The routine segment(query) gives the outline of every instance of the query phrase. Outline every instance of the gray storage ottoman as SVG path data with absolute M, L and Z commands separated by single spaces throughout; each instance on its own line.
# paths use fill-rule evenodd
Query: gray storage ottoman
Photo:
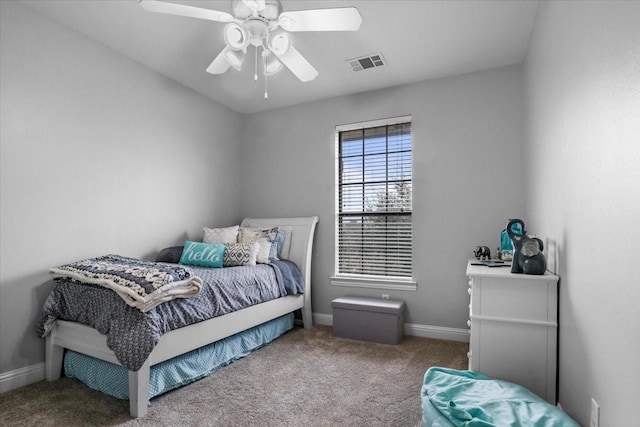
M 401 301 L 356 297 L 341 297 L 332 300 L 333 314 L 333 335 L 337 337 L 356 339 L 388 344 L 398 344 L 403 337 L 405 302 Z

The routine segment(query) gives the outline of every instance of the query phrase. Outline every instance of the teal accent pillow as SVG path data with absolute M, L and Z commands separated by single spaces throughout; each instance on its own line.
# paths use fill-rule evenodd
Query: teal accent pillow
M 192 265 L 213 268 L 222 268 L 224 259 L 225 245 L 223 244 L 209 244 L 200 242 L 186 241 L 184 247 L 179 263 L 185 265 Z

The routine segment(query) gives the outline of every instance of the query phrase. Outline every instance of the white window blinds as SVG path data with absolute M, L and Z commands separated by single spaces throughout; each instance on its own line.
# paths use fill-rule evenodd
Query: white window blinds
M 337 274 L 409 278 L 412 274 L 412 144 L 411 121 L 338 131 L 337 138 L 337 249 Z

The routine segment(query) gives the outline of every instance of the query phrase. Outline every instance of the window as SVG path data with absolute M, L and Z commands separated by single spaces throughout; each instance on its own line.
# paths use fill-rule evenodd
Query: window
M 337 236 L 336 261 L 336 277 L 377 280 L 387 283 L 412 280 L 412 137 L 410 116 L 385 121 L 338 127 L 336 134 L 336 232 Z

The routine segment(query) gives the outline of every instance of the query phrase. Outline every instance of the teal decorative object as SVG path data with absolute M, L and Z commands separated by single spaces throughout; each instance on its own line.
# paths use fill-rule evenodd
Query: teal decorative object
M 225 244 L 211 244 L 189 241 L 185 241 L 184 248 L 179 263 L 185 265 L 192 265 L 213 268 L 222 268 L 225 249 Z
M 502 252 L 507 251 L 511 251 L 513 250 L 513 246 L 511 242 L 511 240 L 508 234 L 506 229 L 503 229 L 501 233 L 500 250 Z M 520 233 L 523 231 L 519 230 L 518 232 Z
M 546 260 L 543 253 L 543 241 L 535 237 L 531 238 L 526 234 L 524 222 L 520 219 L 510 219 L 507 225 L 506 230 L 513 246 L 513 256 L 511 270 L 512 273 L 520 273 L 536 275 L 543 275 L 546 270 Z
M 513 245 L 510 238 L 506 228 L 501 231 L 500 246 L 501 259 L 505 260 L 511 260 L 513 255 Z M 512 227 L 514 232 L 520 234 L 524 233 L 519 223 L 514 223 Z

